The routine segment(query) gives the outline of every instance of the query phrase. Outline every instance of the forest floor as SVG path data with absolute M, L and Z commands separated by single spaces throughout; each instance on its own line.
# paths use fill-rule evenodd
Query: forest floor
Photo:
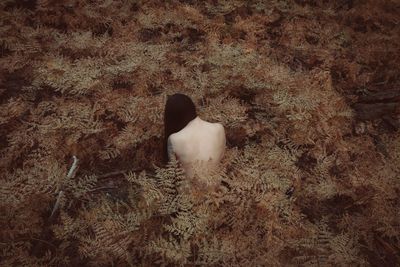
M 57 266 L 176 266 L 399 266 L 400 258 L 400 4 L 397 0 L 349 0 L 327 1 L 307 0 L 193 1 L 189 0 L 145 1 L 5 0 L 0 2 L 0 214 L 0 266 Z M 163 114 L 166 97 L 177 92 L 189 95 L 195 101 L 200 118 L 224 124 L 227 137 L 227 152 L 218 172 L 205 178 L 206 186 L 186 181 L 175 160 L 166 166 L 162 163 L 163 135 Z M 77 169 L 72 168 L 74 155 L 78 160 Z

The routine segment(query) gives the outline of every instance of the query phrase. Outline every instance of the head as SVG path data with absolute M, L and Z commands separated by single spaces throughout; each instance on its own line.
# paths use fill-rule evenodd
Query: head
M 186 95 L 177 93 L 168 97 L 165 107 L 164 118 L 164 159 L 166 163 L 168 161 L 167 148 L 167 140 L 170 135 L 174 133 L 178 132 L 184 128 L 188 123 L 197 117 L 196 110 L 195 106 L 191 98 Z

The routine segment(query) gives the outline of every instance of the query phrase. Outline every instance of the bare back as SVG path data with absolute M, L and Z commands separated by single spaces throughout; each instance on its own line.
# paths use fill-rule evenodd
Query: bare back
M 223 126 L 218 123 L 210 123 L 202 120 L 198 117 L 194 118 L 187 126 L 180 131 L 171 135 L 168 139 L 170 150 L 168 154 L 175 153 L 179 161 L 182 165 L 186 172 L 187 176 L 191 177 L 194 173 L 193 172 L 192 165 L 197 162 L 208 163 L 203 167 L 210 168 L 217 165 L 223 156 L 226 144 L 225 132 Z

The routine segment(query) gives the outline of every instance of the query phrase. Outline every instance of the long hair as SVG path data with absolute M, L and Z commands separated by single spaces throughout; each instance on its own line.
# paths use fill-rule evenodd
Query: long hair
M 165 107 L 164 118 L 164 152 L 163 150 L 164 162 L 167 163 L 168 161 L 168 154 L 167 141 L 169 136 L 174 133 L 178 132 L 184 128 L 188 123 L 197 117 L 196 108 L 191 98 L 183 94 L 178 93 L 168 97 Z

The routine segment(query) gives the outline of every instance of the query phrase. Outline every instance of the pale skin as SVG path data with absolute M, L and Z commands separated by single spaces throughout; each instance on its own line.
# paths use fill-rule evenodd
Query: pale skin
M 198 117 L 189 122 L 187 126 L 180 131 L 170 135 L 168 139 L 168 154 L 170 159 L 173 153 L 174 153 L 184 169 L 187 176 L 191 178 L 194 174 L 192 166 L 196 161 L 207 162 L 205 166 L 206 169 L 217 165 L 223 157 L 226 146 L 226 140 L 224 127 L 218 123 L 211 123 L 203 120 Z

